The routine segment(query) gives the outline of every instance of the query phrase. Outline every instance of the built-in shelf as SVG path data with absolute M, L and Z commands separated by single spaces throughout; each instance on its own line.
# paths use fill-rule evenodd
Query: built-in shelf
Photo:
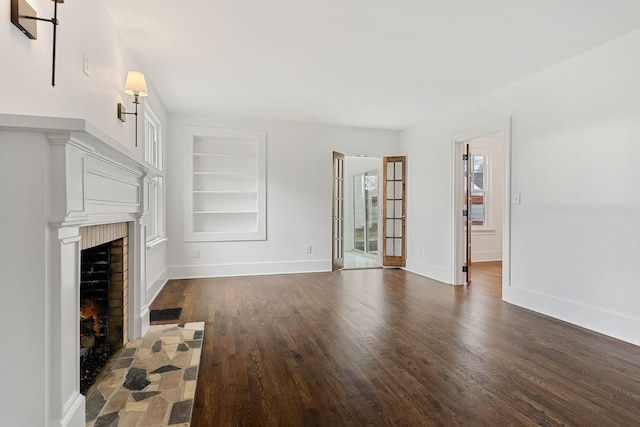
M 198 215 L 203 214 L 215 214 L 213 215 L 222 214 L 246 214 L 244 213 L 256 215 L 259 213 L 255 211 L 236 211 L 230 210 L 228 211 L 193 211 L 193 213 Z
M 193 171 L 194 176 L 195 175 L 231 175 L 229 176 L 241 175 L 254 177 L 258 177 L 257 176 L 256 174 L 237 172 L 221 172 L 201 171 Z
M 246 159 L 252 157 L 247 155 L 239 154 L 233 154 L 211 153 L 204 153 L 194 152 L 193 155 L 195 157 L 214 157 L 219 158 L 217 157 L 224 158 L 242 158 Z
M 266 236 L 265 168 L 266 132 L 258 131 L 195 127 L 187 127 L 191 150 L 188 154 L 187 162 L 189 169 L 186 195 L 191 199 L 187 204 L 189 211 L 185 213 L 185 241 L 265 240 Z
M 196 194 L 256 194 L 256 192 L 248 191 L 242 192 L 244 191 L 233 191 L 213 190 L 215 191 L 207 190 L 194 190 L 193 193 Z

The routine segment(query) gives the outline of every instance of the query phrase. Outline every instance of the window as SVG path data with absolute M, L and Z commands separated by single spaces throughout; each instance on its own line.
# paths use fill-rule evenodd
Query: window
M 483 227 L 488 225 L 487 216 L 488 186 L 488 163 L 486 155 L 472 155 L 472 164 L 473 170 L 471 199 L 472 197 L 471 210 L 471 215 L 472 225 L 475 226 Z
M 187 127 L 188 145 L 186 164 L 187 168 L 185 187 L 185 241 L 215 241 L 266 240 L 266 135 L 265 131 L 198 127 Z
M 145 124 L 145 139 L 144 152 L 145 160 L 157 169 L 156 174 L 149 174 L 145 179 L 146 193 L 145 205 L 148 216 L 147 221 L 147 243 L 149 244 L 160 240 L 164 238 L 164 220 L 163 215 L 164 211 L 163 182 L 164 178 L 163 167 L 163 149 L 161 127 L 160 121 L 154 113 L 146 106 L 144 116 Z
M 145 148 L 144 153 L 146 161 L 160 170 L 163 170 L 162 147 L 160 135 L 160 125 L 159 120 L 153 112 L 146 107 L 145 110 Z

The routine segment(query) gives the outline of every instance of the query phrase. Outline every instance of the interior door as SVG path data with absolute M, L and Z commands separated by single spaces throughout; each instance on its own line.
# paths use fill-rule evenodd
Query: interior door
M 463 219 L 463 223 L 465 239 L 465 262 L 463 269 L 466 278 L 465 281 L 468 285 L 471 281 L 471 257 L 472 217 L 471 213 L 472 205 L 473 175 L 473 165 L 472 160 L 471 145 L 467 143 L 465 146 L 465 153 L 463 156 L 464 184 Z
M 405 225 L 406 213 L 406 196 L 405 191 L 406 169 L 406 156 L 383 157 L 383 191 L 384 195 L 383 214 L 383 233 L 384 237 L 383 252 L 383 266 L 389 266 L 404 267 L 406 264 L 406 229 Z
M 332 221 L 332 271 L 344 268 L 344 163 L 345 157 L 343 153 L 333 152 L 333 186 Z

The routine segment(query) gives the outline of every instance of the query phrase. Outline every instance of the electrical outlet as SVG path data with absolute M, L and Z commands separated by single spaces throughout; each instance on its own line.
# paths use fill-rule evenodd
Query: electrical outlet
M 193 253 L 193 257 L 196 258 L 200 258 L 200 249 L 195 249 Z
M 305 250 L 306 254 L 311 254 L 312 252 L 312 245 L 306 245 L 306 249 Z
M 86 52 L 83 52 L 83 71 L 86 76 L 89 77 L 91 73 L 90 66 L 90 61 L 88 56 Z

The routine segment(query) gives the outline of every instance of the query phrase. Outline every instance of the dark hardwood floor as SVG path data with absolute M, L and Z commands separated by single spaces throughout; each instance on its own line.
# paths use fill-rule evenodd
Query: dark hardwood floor
M 354 270 L 339 272 L 169 281 L 151 308 L 183 307 L 182 321 L 205 321 L 206 327 L 192 423 L 193 427 L 248 426 L 532 426 L 640 426 L 640 348 L 501 302 L 500 263 L 475 264 L 470 287 L 451 287 L 399 269 Z

